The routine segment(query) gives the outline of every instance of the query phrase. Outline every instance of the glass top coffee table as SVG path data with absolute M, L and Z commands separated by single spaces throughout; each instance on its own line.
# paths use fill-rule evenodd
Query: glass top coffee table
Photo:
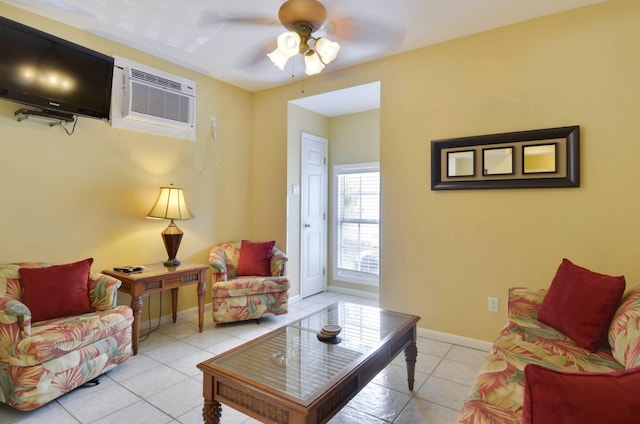
M 406 354 L 408 389 L 413 390 L 416 356 L 416 325 L 420 317 L 349 303 L 336 303 L 311 315 L 288 324 L 265 335 L 199 364 L 198 368 L 203 371 L 204 421 L 208 424 L 220 423 L 221 402 L 265 423 L 325 423 L 332 417 L 372 379 L 402 351 Z M 327 324 L 337 324 L 343 329 L 335 340 L 321 341 L 316 335 Z

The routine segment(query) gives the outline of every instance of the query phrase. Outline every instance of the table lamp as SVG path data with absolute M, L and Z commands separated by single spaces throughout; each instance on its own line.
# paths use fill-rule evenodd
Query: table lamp
M 168 260 L 163 262 L 164 266 L 170 268 L 178 267 L 181 263 L 176 258 L 177 253 L 183 234 L 182 230 L 174 223 L 174 220 L 184 220 L 191 219 L 193 216 L 186 205 L 182 188 L 175 188 L 172 183 L 169 187 L 161 187 L 157 201 L 151 211 L 147 214 L 147 218 L 158 219 L 170 219 L 171 221 L 167 228 L 161 233 L 168 256 Z

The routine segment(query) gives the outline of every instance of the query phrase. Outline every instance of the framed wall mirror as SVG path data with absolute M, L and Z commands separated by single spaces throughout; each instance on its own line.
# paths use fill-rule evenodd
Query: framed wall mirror
M 580 183 L 579 144 L 579 126 L 564 127 L 437 140 L 431 142 L 431 190 L 510 188 L 579 187 Z
M 523 173 L 527 174 L 546 173 L 557 173 L 557 164 L 558 154 L 557 143 L 550 143 L 552 144 L 529 145 L 523 146 Z
M 475 150 L 465 150 L 463 151 L 455 151 L 447 152 L 447 177 L 469 177 L 475 175 Z
M 514 172 L 514 160 L 513 147 L 499 148 L 482 148 L 483 160 L 483 175 L 487 176 L 494 175 L 512 175 Z

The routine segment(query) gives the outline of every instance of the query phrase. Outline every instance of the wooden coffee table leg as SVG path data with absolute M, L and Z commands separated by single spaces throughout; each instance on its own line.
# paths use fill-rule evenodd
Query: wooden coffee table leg
M 417 346 L 415 341 L 412 341 L 405 349 L 405 357 L 407 368 L 407 374 L 408 388 L 412 391 L 414 387 L 415 367 L 417 356 Z
M 221 412 L 221 405 L 218 401 L 205 399 L 203 409 L 203 418 L 205 424 L 219 424 L 220 420 Z
M 205 424 L 219 424 L 221 413 L 221 404 L 217 401 L 213 399 L 215 381 L 212 375 L 206 372 L 203 375 L 203 388 L 204 404 L 202 413 Z

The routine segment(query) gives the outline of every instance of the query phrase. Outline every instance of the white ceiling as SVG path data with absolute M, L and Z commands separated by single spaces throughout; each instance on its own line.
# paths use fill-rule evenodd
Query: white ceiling
M 149 53 L 185 67 L 250 91 L 256 91 L 289 83 L 304 76 L 302 55 L 295 56 L 282 71 L 275 67 L 265 55 L 275 48 L 275 38 L 285 30 L 278 22 L 278 10 L 283 0 L 0 0 L 0 13 L 2 3 L 7 3 Z M 324 73 L 410 50 L 542 16 L 601 2 L 605 0 L 319 0 L 326 6 L 328 14 L 327 24 L 313 35 L 323 35 L 341 44 L 337 59 L 325 67 Z M 293 101 L 300 106 L 329 117 L 379 108 L 379 82 Z M 241 23 L 237 20 L 256 20 L 261 24 Z M 341 36 L 346 30 L 350 36 Z M 339 24 L 346 21 L 351 25 Z
M 280 71 L 264 55 L 275 48 L 275 39 L 284 29 L 276 20 L 282 0 L 1 0 L 0 5 L 4 2 L 141 50 L 223 81 L 251 91 L 255 91 L 292 82 L 292 74 L 299 79 L 303 73 L 301 55 L 296 56 L 298 61 L 290 61 L 284 71 Z M 605 0 L 319 0 L 327 7 L 330 28 L 341 30 L 340 19 L 347 18 L 353 25 L 349 28 L 357 31 L 348 38 L 327 35 L 342 45 L 338 57 L 322 72 L 328 72 L 360 63 L 544 15 L 600 2 Z M 265 18 L 273 24 L 251 24 L 232 22 L 234 18 Z M 376 42 L 365 42 L 372 37 Z
M 328 117 L 332 117 L 371 110 L 380 109 L 380 82 L 374 82 L 321 94 L 305 97 L 290 102 L 304 108 Z

